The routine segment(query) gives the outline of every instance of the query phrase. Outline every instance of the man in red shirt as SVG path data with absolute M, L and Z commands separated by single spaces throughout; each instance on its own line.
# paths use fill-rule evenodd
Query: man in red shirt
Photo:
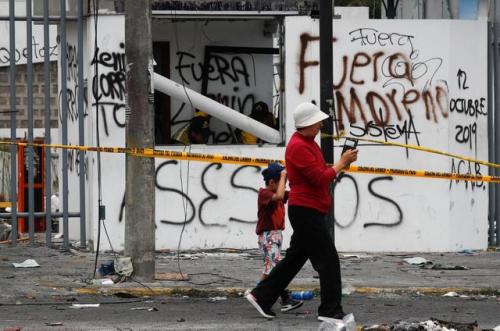
M 320 148 L 314 139 L 322 127 L 322 121 L 329 117 L 315 105 L 307 102 L 296 107 L 294 114 L 294 120 L 297 130 L 290 139 L 285 152 L 285 158 L 290 188 L 289 203 L 289 217 L 293 232 L 290 244 L 285 257 L 271 272 L 268 277 L 257 285 L 246 297 L 262 316 L 269 318 L 276 317 L 271 308 L 279 296 L 281 291 L 286 288 L 305 263 L 309 259 L 320 277 L 321 303 L 318 309 L 318 320 L 340 323 L 345 315 L 340 301 L 342 296 L 340 266 L 338 254 L 326 227 L 325 218 L 331 207 L 332 199 L 329 189 L 331 183 L 339 172 L 349 167 L 351 163 L 357 160 L 358 150 L 348 150 L 341 156 L 340 160 L 331 167 L 327 166 L 322 155 Z
M 264 270 L 259 281 L 266 279 L 271 271 L 281 259 L 281 250 L 283 239 L 282 231 L 285 227 L 285 204 L 288 199 L 288 192 L 286 188 L 287 173 L 284 167 L 278 163 L 273 163 L 261 172 L 266 185 L 266 188 L 260 188 L 258 194 L 258 220 L 256 230 L 258 237 L 259 248 L 263 252 L 264 260 Z M 292 299 L 289 291 L 285 288 L 280 295 L 281 299 L 281 311 L 286 312 L 300 307 L 304 302 Z

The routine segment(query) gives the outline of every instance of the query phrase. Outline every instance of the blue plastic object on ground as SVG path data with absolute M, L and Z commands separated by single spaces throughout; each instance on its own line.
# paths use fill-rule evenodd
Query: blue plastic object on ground
M 311 300 L 314 296 L 314 295 L 313 291 L 294 291 L 296 292 L 292 292 L 291 297 L 295 300 Z

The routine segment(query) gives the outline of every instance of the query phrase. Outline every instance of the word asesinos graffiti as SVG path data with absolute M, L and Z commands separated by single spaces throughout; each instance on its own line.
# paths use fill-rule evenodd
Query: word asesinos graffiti
M 381 50 L 373 53 L 359 52 L 352 55 L 343 55 L 340 66 L 341 70 L 338 81 L 334 81 L 332 88 L 335 92 L 337 115 L 340 129 L 344 129 L 343 118 L 345 112 L 350 123 L 356 123 L 359 115 L 364 124 L 368 123 L 370 117 L 378 125 L 391 123 L 391 114 L 395 114 L 397 120 L 401 120 L 404 110 L 408 115 L 413 105 L 423 101 L 426 119 L 437 123 L 439 117 L 447 118 L 449 113 L 448 108 L 448 88 L 445 82 L 436 80 L 435 76 L 442 64 L 442 59 L 437 58 L 416 62 L 400 51 L 387 53 Z M 300 36 L 301 44 L 299 66 L 300 79 L 298 89 L 301 95 L 305 89 L 305 77 L 307 68 L 319 66 L 319 61 L 306 59 L 307 50 L 311 42 L 317 42 L 320 38 L 305 33 Z M 379 83 L 380 90 L 365 90 L 368 83 Z M 415 86 L 418 79 L 427 79 L 422 90 L 418 90 Z M 365 109 L 364 103 L 368 106 L 368 113 Z M 382 117 L 377 110 L 382 110 Z M 418 54 L 413 50 L 412 54 Z M 338 40 L 334 38 L 334 43 Z
M 156 168 L 155 177 L 155 184 L 157 191 L 156 195 L 161 196 L 160 192 L 170 192 L 181 196 L 183 206 L 185 203 L 186 209 L 185 220 L 181 220 L 177 221 L 165 219 L 160 219 L 160 223 L 175 225 L 181 225 L 191 223 L 195 218 L 197 213 L 200 222 L 203 226 L 210 227 L 222 227 L 227 226 L 227 224 L 215 222 L 207 221 L 203 213 L 204 207 L 212 200 L 219 200 L 219 195 L 210 188 L 207 184 L 207 178 L 210 173 L 215 174 L 211 169 L 217 170 L 221 170 L 223 165 L 219 163 L 209 163 L 203 170 L 200 178 L 202 190 L 207 194 L 200 203 L 196 206 L 191 197 L 186 193 L 176 188 L 164 186 L 159 179 L 165 175 L 164 171 L 174 171 L 171 166 L 176 166 L 180 163 L 176 160 L 170 160 L 162 163 Z M 249 166 L 245 165 L 237 168 L 233 171 L 229 179 L 231 187 L 235 190 L 244 190 L 258 192 L 254 187 L 238 184 L 237 177 L 241 171 L 247 168 L 251 168 L 255 169 L 255 174 L 258 176 L 262 168 L 258 166 Z M 257 219 L 251 220 L 231 216 L 227 220 L 231 222 L 248 223 L 252 224 L 257 222 Z M 123 221 L 123 214 L 125 206 L 125 195 L 120 208 L 119 222 Z M 233 195 L 238 193 L 230 192 Z M 169 169 L 166 168 L 170 165 Z
M 169 187 L 160 183 L 159 177 L 165 176 L 165 171 L 175 171 L 172 167 L 178 166 L 178 161 L 174 160 L 170 160 L 162 163 L 157 167 L 155 175 L 155 183 L 157 191 L 156 195 L 160 197 L 162 192 L 169 192 L 180 196 L 185 206 L 185 219 L 177 220 L 164 219 L 160 214 L 159 218 L 161 223 L 171 225 L 180 225 L 192 223 L 197 216 L 201 224 L 205 227 L 227 227 L 228 223 L 207 220 L 203 210 L 209 203 L 219 203 L 225 199 L 224 194 L 229 193 L 232 197 L 242 190 L 255 192 L 255 206 L 257 199 L 257 190 L 255 187 L 239 184 L 238 178 L 243 170 L 249 168 L 254 169 L 251 173 L 260 178 L 261 167 L 255 166 L 241 166 L 235 169 L 228 179 L 233 191 L 215 192 L 208 184 L 210 176 L 217 176 L 217 171 L 221 170 L 223 165 L 219 163 L 212 163 L 207 165 L 203 170 L 200 177 L 200 183 L 203 190 L 206 194 L 204 198 L 196 205 L 192 198 L 186 192 L 173 187 Z M 385 176 L 381 177 L 376 177 L 370 180 L 367 188 L 370 195 L 376 199 L 384 201 L 390 206 L 394 207 L 394 217 L 385 221 L 380 220 L 365 222 L 362 226 L 366 228 L 372 226 L 393 227 L 401 224 L 403 220 L 403 211 L 397 202 L 374 189 L 375 183 L 382 181 L 393 181 L 393 176 Z M 353 215 L 347 221 L 336 219 L 335 222 L 340 228 L 347 228 L 357 220 L 361 201 L 359 185 L 355 177 L 348 174 L 342 174 L 337 180 L 334 185 L 334 190 L 338 190 L 337 186 L 342 185 L 344 190 L 351 184 L 354 190 L 354 195 L 350 201 L 355 201 L 353 210 L 343 211 L 346 215 Z M 228 216 L 226 222 L 236 222 L 250 224 L 256 223 L 256 220 L 244 218 L 238 215 Z M 121 205 L 119 217 L 119 222 L 123 221 L 123 214 L 125 206 L 125 196 Z M 168 201 L 173 201 L 170 197 Z M 249 174 L 248 170 L 245 174 Z

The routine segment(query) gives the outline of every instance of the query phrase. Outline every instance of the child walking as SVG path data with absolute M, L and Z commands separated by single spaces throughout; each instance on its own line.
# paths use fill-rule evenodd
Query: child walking
M 288 191 L 285 190 L 287 178 L 287 174 L 285 168 L 278 163 L 271 163 L 262 173 L 266 186 L 258 191 L 258 222 L 256 227 L 256 231 L 258 238 L 259 247 L 264 256 L 264 269 L 259 281 L 266 279 L 271 271 L 281 259 L 281 250 L 283 238 L 282 232 L 285 227 L 285 204 L 288 198 Z M 286 288 L 281 294 L 281 311 L 286 312 L 300 307 L 304 302 L 292 299 L 289 291 Z

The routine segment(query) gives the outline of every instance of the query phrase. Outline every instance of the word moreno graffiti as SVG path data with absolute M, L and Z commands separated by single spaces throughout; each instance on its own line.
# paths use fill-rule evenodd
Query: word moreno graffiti
M 350 123 L 356 123 L 360 118 L 365 125 L 371 118 L 378 126 L 392 122 L 390 117 L 395 115 L 398 121 L 402 120 L 404 114 L 408 114 L 419 103 L 423 103 L 425 116 L 426 119 L 437 123 L 440 118 L 448 119 L 448 88 L 445 82 L 438 81 L 435 76 L 442 64 L 442 59 L 434 58 L 423 61 L 412 60 L 401 51 L 392 51 L 379 50 L 369 53 L 364 51 L 342 56 L 340 65 L 335 66 L 340 68 L 340 74 L 337 74 L 332 87 L 335 93 L 336 103 L 336 116 L 339 123 L 340 129 L 344 129 L 344 113 Z M 304 94 L 307 68 L 319 66 L 319 61 L 306 58 L 307 50 L 311 43 L 319 41 L 319 37 L 304 33 L 300 37 L 299 80 L 298 92 Z M 426 79 L 423 90 L 416 88 L 417 80 Z M 367 89 L 368 83 L 381 88 Z M 410 53 L 414 58 L 416 53 L 412 46 Z M 338 42 L 335 37 L 332 42 Z

